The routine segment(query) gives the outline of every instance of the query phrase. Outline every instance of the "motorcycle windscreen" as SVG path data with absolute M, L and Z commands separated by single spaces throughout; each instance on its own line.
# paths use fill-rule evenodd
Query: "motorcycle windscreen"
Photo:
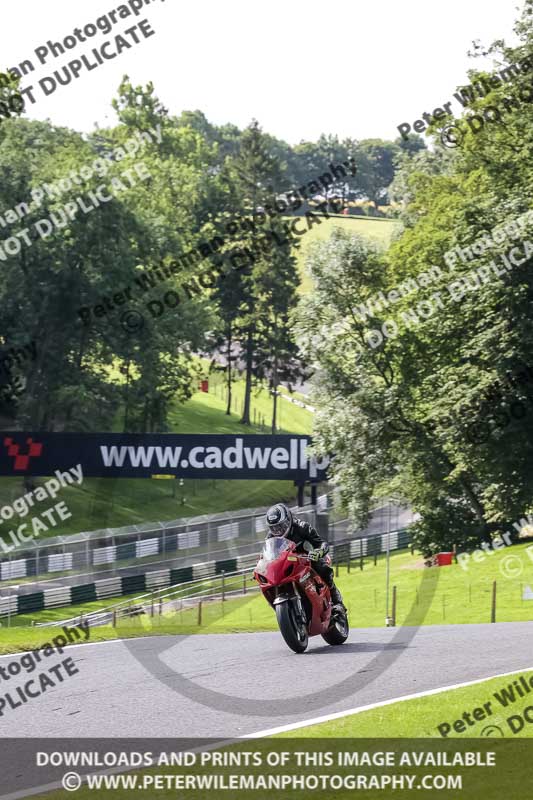
M 278 537 L 273 537 L 266 540 L 263 547 L 262 556 L 265 562 L 273 561 L 277 559 L 282 552 L 291 548 L 291 542 L 284 538 Z

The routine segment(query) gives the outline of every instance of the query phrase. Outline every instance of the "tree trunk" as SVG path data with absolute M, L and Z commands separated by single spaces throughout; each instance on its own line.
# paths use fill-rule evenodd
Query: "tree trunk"
M 145 401 L 143 408 L 142 416 L 141 421 L 141 431 L 139 432 L 145 433 L 147 432 L 148 420 L 149 411 L 148 400 Z
M 250 411 L 251 401 L 252 379 L 253 357 L 253 346 L 252 331 L 250 328 L 247 333 L 246 354 L 246 373 L 245 392 L 243 412 L 240 422 L 241 424 L 250 425 Z
M 278 397 L 277 393 L 278 377 L 278 361 L 277 346 L 274 350 L 273 372 L 272 376 L 273 394 L 273 406 L 271 430 L 272 434 L 275 434 L 277 422 L 277 401 Z M 275 317 L 274 326 L 277 333 L 277 317 Z
M 232 350 L 232 326 L 230 321 L 229 325 L 227 343 L 227 382 L 228 398 L 227 402 L 226 415 L 231 415 L 232 389 L 232 368 L 231 364 Z
M 129 371 L 130 367 L 130 361 L 128 358 L 126 368 L 126 376 L 125 399 L 124 418 L 123 427 L 123 431 L 126 432 L 128 431 L 129 419 L 128 421 L 129 413 L 129 393 L 130 375 Z
M 277 393 L 276 386 L 274 386 L 273 391 L 274 392 L 273 397 L 273 404 L 272 423 L 271 430 L 272 434 L 276 434 L 277 414 Z

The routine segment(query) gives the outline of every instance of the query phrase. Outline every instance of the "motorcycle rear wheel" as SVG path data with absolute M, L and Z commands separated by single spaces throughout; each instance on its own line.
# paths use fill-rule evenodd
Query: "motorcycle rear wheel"
M 308 643 L 308 634 L 304 625 L 298 623 L 292 604 L 289 602 L 278 603 L 275 608 L 278 625 L 283 638 L 287 645 L 296 653 L 302 653 L 307 649 Z
M 330 645 L 335 646 L 341 645 L 348 639 L 349 633 L 349 625 L 347 617 L 345 614 L 334 620 L 332 624 L 326 633 L 322 634 L 322 638 Z

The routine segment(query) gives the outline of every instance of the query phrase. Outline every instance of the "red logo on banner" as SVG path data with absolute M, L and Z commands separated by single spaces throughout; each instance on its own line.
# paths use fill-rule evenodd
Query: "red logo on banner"
M 17 470 L 24 471 L 28 469 L 30 458 L 40 456 L 42 451 L 43 445 L 42 443 L 34 443 L 32 438 L 28 438 L 26 442 L 29 448 L 26 454 L 20 454 L 21 446 L 13 442 L 12 437 L 6 437 L 4 440 L 4 444 L 8 449 L 8 455 L 15 458 L 14 465 L 14 469 Z

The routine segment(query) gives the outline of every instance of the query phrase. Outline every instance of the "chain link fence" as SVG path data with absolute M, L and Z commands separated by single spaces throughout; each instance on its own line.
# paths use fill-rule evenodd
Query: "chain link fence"
M 18 592 L 35 591 L 36 586 L 64 586 L 119 574 L 124 575 L 149 570 L 192 566 L 209 562 L 219 562 L 257 553 L 265 534 L 265 508 L 261 507 L 164 522 L 79 533 L 69 537 L 57 537 L 32 543 L 11 553 L 0 562 L 0 595 L 5 595 L 8 588 L 16 586 Z M 321 495 L 316 505 L 292 509 L 294 514 L 316 527 L 320 535 L 334 545 L 336 541 L 352 536 L 360 537 L 399 529 L 407 524 L 413 517 L 403 508 L 387 505 L 376 509 L 367 528 L 355 532 L 348 519 L 332 521 L 331 495 Z

